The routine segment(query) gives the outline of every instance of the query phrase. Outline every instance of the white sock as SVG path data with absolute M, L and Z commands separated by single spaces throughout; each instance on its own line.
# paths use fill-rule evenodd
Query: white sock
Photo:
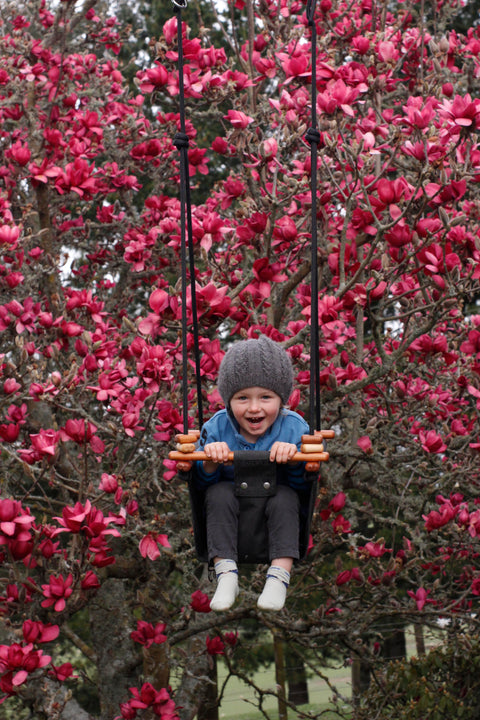
M 290 573 L 282 567 L 271 565 L 268 571 L 266 582 L 262 593 L 258 599 L 257 604 L 260 609 L 267 610 L 277 611 L 282 609 L 285 603 L 287 591 L 290 579 Z
M 217 579 L 217 587 L 214 595 L 210 603 L 211 610 L 220 611 L 228 610 L 233 604 L 238 594 L 238 569 L 235 560 L 223 559 L 216 562 L 214 566 Z

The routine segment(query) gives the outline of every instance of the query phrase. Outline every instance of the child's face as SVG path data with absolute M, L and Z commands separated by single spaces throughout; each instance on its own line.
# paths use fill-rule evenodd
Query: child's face
M 232 413 L 239 425 L 241 434 L 249 443 L 255 443 L 268 429 L 275 421 L 280 411 L 282 403 L 281 398 L 273 391 L 260 387 L 253 386 L 243 389 L 235 393 L 230 400 L 230 407 Z

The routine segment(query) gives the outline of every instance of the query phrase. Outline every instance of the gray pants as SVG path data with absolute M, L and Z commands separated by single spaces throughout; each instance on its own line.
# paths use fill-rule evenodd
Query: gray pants
M 239 514 L 241 510 L 242 498 L 238 498 L 234 492 L 234 483 L 226 481 L 222 481 L 208 487 L 206 493 L 206 516 L 208 555 L 210 559 L 217 557 L 238 561 L 238 536 Z M 276 494 L 266 499 L 265 508 L 265 520 L 267 527 L 270 560 L 277 558 L 285 557 L 299 559 L 299 498 L 294 489 L 284 485 L 278 485 Z M 259 498 L 260 503 L 265 499 Z

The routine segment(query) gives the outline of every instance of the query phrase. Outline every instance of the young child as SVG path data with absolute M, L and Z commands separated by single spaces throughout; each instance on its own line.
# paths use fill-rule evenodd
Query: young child
M 263 591 L 257 602 L 260 609 L 278 611 L 284 606 L 293 561 L 299 557 L 299 499 L 295 488 L 304 487 L 304 463 L 286 464 L 300 448 L 302 435 L 309 432 L 309 427 L 300 415 L 285 408 L 293 388 L 293 370 L 289 356 L 281 346 L 264 335 L 257 339 L 239 341 L 228 350 L 220 366 L 218 381 L 218 389 L 226 408 L 217 412 L 203 427 L 198 448 L 205 452 L 209 460 L 197 462 L 197 474 L 201 483 L 206 485 L 206 519 L 208 555 L 214 564 L 217 580 L 217 588 L 210 604 L 214 611 L 224 611 L 232 606 L 238 594 L 237 542 L 239 502 L 234 492 L 233 468 L 226 464 L 229 451 L 256 449 L 270 452 L 270 460 L 280 464 L 277 480 L 277 493 L 267 499 L 265 512 L 269 542 L 270 566 Z

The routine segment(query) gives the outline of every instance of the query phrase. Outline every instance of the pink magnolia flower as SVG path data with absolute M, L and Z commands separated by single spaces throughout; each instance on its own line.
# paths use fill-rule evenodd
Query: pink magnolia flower
M 121 705 L 122 717 L 126 720 L 133 720 L 136 716 L 138 710 L 144 710 L 150 707 L 154 714 L 165 720 L 178 720 L 178 715 L 175 709 L 175 705 L 168 692 L 164 687 L 158 691 L 149 683 L 145 683 L 140 690 L 134 687 L 129 688 L 134 698 L 128 702 Z
M 0 437 L 4 442 L 11 443 L 15 442 L 19 435 L 20 431 L 20 424 L 0 424 Z
M 443 453 L 447 449 L 445 444 L 443 440 L 440 435 L 433 430 L 426 431 L 420 430 L 419 435 L 419 439 L 424 450 L 429 453 Z
M 291 54 L 287 53 L 277 53 L 277 57 L 280 59 L 282 68 L 286 76 L 288 84 L 288 80 L 294 77 L 308 77 L 312 71 L 309 69 L 310 63 L 310 59 L 308 54 L 300 45 L 296 52 Z
M 166 628 L 166 623 L 158 623 L 154 626 L 150 623 L 139 620 L 137 623 L 137 630 L 131 632 L 130 636 L 134 642 L 136 642 L 142 645 L 146 648 L 148 648 L 153 644 L 161 644 L 165 642 L 167 638 L 164 632 Z
M 155 427 L 157 431 L 155 435 L 153 436 L 155 440 L 162 442 L 169 441 L 175 433 L 181 433 L 183 428 L 183 424 L 181 415 L 178 409 L 168 400 L 163 399 L 158 401 L 156 406 L 158 421 Z
M 328 507 L 331 511 L 337 513 L 341 511 L 345 505 L 346 500 L 346 496 L 344 492 L 339 492 L 329 501 Z
M 225 647 L 224 643 L 220 637 L 218 636 L 211 638 L 207 635 L 206 643 L 207 651 L 209 655 L 225 655 Z
M 477 99 L 472 100 L 472 96 L 468 93 L 463 96 L 457 94 L 453 100 L 445 99 L 439 108 L 439 113 L 453 124 L 453 133 L 459 133 L 461 129 L 466 128 L 474 130 L 480 128 L 480 101 Z
M 8 155 L 10 157 L 20 166 L 26 166 L 30 162 L 31 158 L 31 152 L 27 144 L 20 141 L 15 141 L 9 150 Z M 5 152 L 6 157 L 8 152 Z
M 455 507 L 448 501 L 441 505 L 439 511 L 431 511 L 428 515 L 421 515 L 425 521 L 425 527 L 427 531 L 430 531 L 438 529 L 446 525 L 455 518 L 458 512 L 458 507 Z
M 68 678 L 78 678 L 79 676 L 73 674 L 73 668 L 71 663 L 67 662 L 60 666 L 56 666 L 52 664 L 52 669 L 47 673 L 53 677 L 61 683 L 65 682 Z
M 197 310 L 202 323 L 209 325 L 217 322 L 219 318 L 224 318 L 228 316 L 231 305 L 231 300 L 228 294 L 229 289 L 227 286 L 219 287 L 213 282 L 210 282 L 203 287 L 197 287 L 196 292 Z M 187 307 L 190 314 L 192 311 L 192 306 L 191 291 L 187 293 Z
M 218 136 L 212 141 L 211 148 L 217 153 L 225 155 L 230 154 L 234 151 L 235 147 L 229 144 L 226 139 Z
M 81 582 L 82 589 L 96 589 L 100 587 L 100 583 L 97 576 L 92 570 L 88 570 L 85 575 Z
M 24 510 L 20 502 L 8 498 L 4 498 L 0 500 L 0 543 L 10 538 L 24 537 L 24 534 L 32 528 L 35 518 L 28 511 Z
M 59 625 L 45 625 L 38 621 L 26 620 L 23 624 L 23 636 L 26 643 L 41 643 L 50 642 L 56 639 L 59 634 Z
M 96 426 L 92 423 L 83 419 L 68 419 L 64 427 L 59 430 L 60 436 L 64 441 L 72 441 L 82 445 L 83 444 L 88 443 L 94 452 L 97 454 L 103 453 L 105 446 L 103 442 L 96 434 L 97 430 Z
M 172 372 L 173 362 L 164 347 L 157 345 L 155 346 L 146 346 L 142 352 L 136 366 L 137 373 L 152 392 L 157 392 L 160 387 L 160 383 L 172 380 Z
M 6 498 L 0 501 L 0 545 L 7 545 L 12 557 L 17 560 L 23 560 L 31 553 L 33 546 L 33 540 L 31 534 L 31 529 L 33 528 L 34 518 L 28 511 L 23 509 L 20 502 Z
M 104 567 L 109 565 L 115 563 L 115 557 L 110 554 L 111 550 L 110 546 L 106 543 L 105 538 L 101 536 L 98 536 L 91 539 L 88 546 L 88 550 L 89 554 L 88 558 L 94 567 Z M 85 582 L 90 579 L 86 577 Z M 96 576 L 93 577 L 93 582 Z
M 189 172 L 190 176 L 194 176 L 197 172 L 204 175 L 208 174 L 208 170 L 207 163 L 210 161 L 206 155 L 207 150 L 196 147 L 193 148 L 189 149 L 188 153 L 189 167 Z
M 3 675 L 2 680 L 7 676 L 11 683 L 12 690 L 22 684 L 27 680 L 29 673 L 32 673 L 39 669 L 44 667 L 50 663 L 51 657 L 43 654 L 42 650 L 33 650 L 33 645 L 30 643 L 23 646 L 17 643 L 10 645 L 0 645 L 0 675 Z
M 337 576 L 336 581 L 336 585 L 340 586 L 354 580 L 359 583 L 363 582 L 362 581 L 362 577 L 360 571 L 358 567 L 355 567 L 350 570 L 345 570 L 340 572 Z
M 112 474 L 102 473 L 101 478 L 99 485 L 99 489 L 103 492 L 110 493 L 115 493 L 119 486 L 118 481 L 116 475 Z
M 70 573 L 65 579 L 61 573 L 59 576 L 51 575 L 49 584 L 42 585 L 43 594 L 46 599 L 41 602 L 42 607 L 50 607 L 53 605 L 55 611 L 60 612 L 64 610 L 66 605 L 66 601 L 73 591 L 72 587 L 73 581 L 73 575 Z
M 237 644 L 238 640 L 238 631 L 234 632 L 225 632 L 223 636 L 226 644 L 232 647 L 233 647 Z
M 383 41 L 378 44 L 377 50 L 379 59 L 387 63 L 395 63 L 399 60 L 400 54 L 397 43 L 389 41 Z
M 28 169 L 31 175 L 32 182 L 35 187 L 39 183 L 47 184 L 50 178 L 57 178 L 62 175 L 63 172 L 61 168 L 52 164 L 48 157 L 44 157 L 40 166 L 33 162 L 29 164 Z
M 78 533 L 83 532 L 88 538 L 93 538 L 107 535 L 120 536 L 119 530 L 107 527 L 112 523 L 119 524 L 118 518 L 114 516 L 109 516 L 105 517 L 101 511 L 96 508 L 87 500 L 84 506 L 79 501 L 73 506 L 67 506 L 62 509 L 62 517 L 55 517 L 61 527 L 52 531 L 52 537 L 64 532 Z
M 16 226 L 0 225 L 0 244 L 10 246 L 10 249 L 14 249 L 20 236 L 20 228 Z
M 370 437 L 368 436 L 363 436 L 357 439 L 357 445 L 364 453 L 369 455 L 373 453 L 373 449 Z
M 176 38 L 178 31 L 178 23 L 177 18 L 178 17 L 174 16 L 166 21 L 163 27 L 163 34 L 167 43 L 172 44 Z M 183 28 L 184 22 L 182 25 L 182 38 L 183 36 Z
M 165 86 L 167 84 L 169 77 L 168 71 L 158 62 L 153 68 L 148 68 L 145 72 L 136 74 L 140 82 L 139 86 L 140 92 L 147 94 L 152 92 L 157 88 Z
M 281 272 L 281 263 L 270 263 L 269 258 L 260 258 L 254 261 L 253 270 L 254 280 L 248 284 L 244 291 L 261 298 L 266 298 L 270 297 L 272 285 L 277 282 L 281 282 L 286 279 L 285 273 Z
M 415 600 L 418 610 L 421 611 L 427 602 L 435 602 L 432 600 L 427 598 L 430 593 L 430 589 L 428 591 L 423 588 L 419 588 L 416 592 L 411 591 L 407 591 L 407 593 L 411 598 Z
M 244 129 L 255 120 L 241 111 L 230 109 L 227 114 L 223 116 L 231 125 L 237 129 Z
M 86 199 L 90 198 L 99 191 L 99 185 L 95 175 L 95 164 L 89 165 L 86 159 L 81 157 L 76 157 L 73 163 L 68 163 L 65 168 L 57 178 L 55 184 L 56 190 L 61 194 L 71 191 Z
M 209 613 L 211 610 L 209 597 L 204 593 L 198 590 L 191 594 L 191 607 L 194 611 L 202 613 Z
M 319 112 L 331 115 L 340 110 L 347 115 L 353 117 L 354 113 L 353 105 L 359 94 L 359 89 L 356 87 L 348 87 L 342 79 L 338 79 L 328 83 L 324 91 L 318 94 L 317 103 Z
M 480 534 L 480 511 L 476 511 L 470 513 L 468 521 L 468 531 L 471 537 L 478 537 Z
M 153 532 L 149 532 L 140 542 L 138 547 L 143 558 L 147 557 L 153 561 L 160 556 L 159 544 L 162 547 L 171 548 L 168 538 L 166 534 L 157 534 Z
M 52 429 L 40 429 L 39 434 L 31 434 L 30 437 L 33 449 L 38 453 L 40 457 L 48 456 L 52 457 L 55 456 L 58 443 L 60 436 L 59 432 Z
M 13 378 L 9 378 L 4 382 L 3 389 L 5 394 L 12 394 L 16 392 L 21 389 L 21 385 Z
M 233 178 L 229 178 L 223 183 L 223 188 L 219 191 L 218 195 L 221 202 L 221 209 L 228 209 L 234 200 L 242 196 L 246 189 L 245 185 L 241 180 Z
M 165 289 L 158 288 L 152 292 L 149 299 L 149 304 L 154 313 L 160 316 L 168 318 L 176 318 L 178 314 L 178 300 L 175 296 L 171 296 Z
M 331 523 L 333 531 L 338 534 L 346 533 L 347 534 L 351 532 L 351 523 L 347 520 L 341 515 L 338 515 Z
M 366 557 L 381 557 L 384 553 L 389 553 L 392 551 L 390 549 L 386 549 L 383 542 L 369 542 L 364 546 L 358 548 L 359 552 Z
M 225 353 L 221 348 L 219 339 L 216 339 L 211 341 L 206 338 L 202 338 L 200 341 L 200 350 L 201 354 L 200 369 L 201 374 L 211 379 L 214 379 L 218 373 L 219 367 Z
M 62 513 L 62 518 L 56 517 L 54 519 L 58 520 L 65 530 L 72 532 L 80 532 L 89 513 L 92 507 L 90 502 L 88 499 L 83 506 L 79 501 L 73 506 L 63 508 Z

